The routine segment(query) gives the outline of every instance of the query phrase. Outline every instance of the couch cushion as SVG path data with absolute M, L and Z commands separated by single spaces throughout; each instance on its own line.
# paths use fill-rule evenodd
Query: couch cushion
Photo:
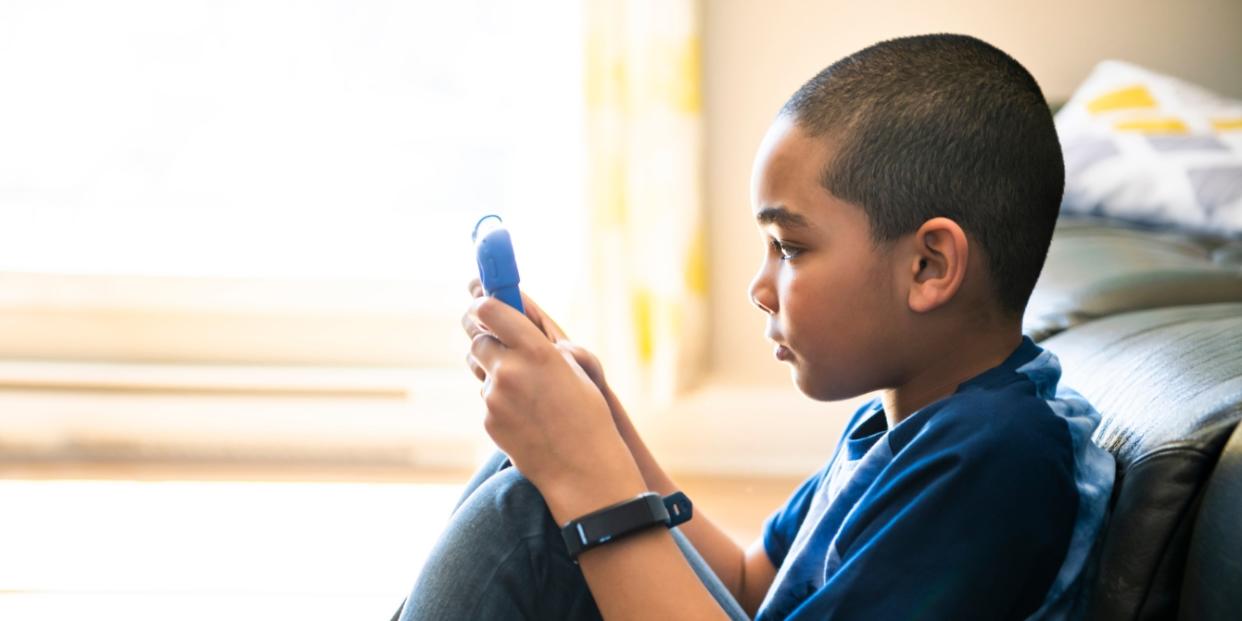
M 1230 268 L 1242 270 L 1242 240 L 1227 243 L 1213 249 L 1212 254 L 1212 260 L 1219 265 Z
M 1176 615 L 1191 527 L 1202 490 L 1224 443 L 1242 415 L 1242 304 L 1219 304 L 1161 309 L 1117 315 L 1082 325 L 1042 343 L 1062 360 L 1064 384 L 1078 390 L 1101 412 L 1102 420 L 1093 440 L 1116 456 L 1118 468 L 1112 517 L 1101 544 L 1098 575 L 1091 602 L 1092 618 L 1109 619 L 1169 618 Z
M 1242 269 L 1221 259 L 1213 260 L 1214 249 L 1200 237 L 1080 223 L 1071 220 L 1059 225 L 1054 235 L 1043 271 L 1030 300 L 1024 317 L 1023 331 L 1037 341 L 1089 320 L 1130 311 L 1163 307 L 1224 302 L 1242 302 Z
M 1214 620 L 1236 619 L 1242 609 L 1242 524 L 1239 520 L 1242 515 L 1242 428 L 1237 428 L 1222 453 L 1206 489 L 1193 531 L 1183 584 L 1180 618 L 1209 621 Z

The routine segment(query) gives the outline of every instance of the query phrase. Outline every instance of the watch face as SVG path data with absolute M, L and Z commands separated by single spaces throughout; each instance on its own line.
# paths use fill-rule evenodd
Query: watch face
M 649 494 L 583 518 L 578 524 L 580 534 L 584 536 L 585 542 L 603 543 L 619 535 L 656 524 L 662 524 L 668 520 L 668 515 L 659 496 L 655 494 Z

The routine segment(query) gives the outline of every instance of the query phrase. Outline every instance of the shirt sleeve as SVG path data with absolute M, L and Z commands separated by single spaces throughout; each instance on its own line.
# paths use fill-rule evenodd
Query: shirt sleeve
M 776 617 L 794 619 L 1023 619 L 1038 610 L 1061 566 L 1070 542 L 1078 504 L 1073 472 L 1073 455 L 1068 430 L 1054 422 L 1031 427 L 1002 420 L 1014 412 L 992 410 L 987 417 L 930 422 L 898 449 L 901 437 L 888 437 L 894 456 L 843 522 L 825 560 L 825 582 L 791 611 L 776 612 Z
M 797 533 L 808 512 L 813 498 L 826 471 L 826 468 L 807 478 L 793 493 L 784 505 L 768 517 L 763 527 L 763 538 L 765 550 L 773 566 L 779 568 L 786 557 Z
M 841 458 L 841 449 L 842 445 L 853 429 L 879 408 L 880 404 L 877 398 L 863 404 L 855 410 L 847 422 L 834 450 L 833 458 L 819 471 L 807 478 L 793 493 L 783 506 L 769 516 L 764 525 L 763 536 L 765 550 L 774 567 L 779 568 L 787 556 L 798 531 L 809 512 L 812 502 L 822 482 L 825 481 L 836 459 Z

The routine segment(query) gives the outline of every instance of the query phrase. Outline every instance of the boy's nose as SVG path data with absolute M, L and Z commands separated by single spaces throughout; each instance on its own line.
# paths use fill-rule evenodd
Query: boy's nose
M 762 311 L 770 315 L 775 313 L 776 309 L 776 298 L 766 276 L 766 269 L 761 269 L 752 280 L 749 287 L 749 296 L 752 303 Z

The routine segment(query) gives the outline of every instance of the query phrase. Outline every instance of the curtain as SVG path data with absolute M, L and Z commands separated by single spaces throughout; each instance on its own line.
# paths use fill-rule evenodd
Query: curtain
M 590 294 L 594 347 L 604 361 L 611 383 L 619 393 L 652 405 L 666 404 L 701 377 L 706 357 L 706 312 L 707 276 L 701 158 L 702 145 L 699 14 L 698 0 L 589 0 L 585 9 L 586 31 L 585 75 L 588 209 Z

